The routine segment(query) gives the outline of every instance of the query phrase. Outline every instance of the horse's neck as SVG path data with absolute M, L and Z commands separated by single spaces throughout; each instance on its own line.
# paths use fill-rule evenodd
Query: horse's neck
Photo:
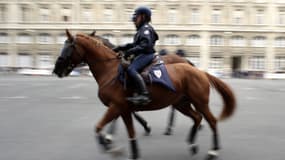
M 93 76 L 97 82 L 99 87 L 111 81 L 117 74 L 117 70 L 119 63 L 119 61 L 113 58 L 117 58 L 111 53 L 107 53 L 109 52 L 111 52 L 102 46 L 100 49 L 100 46 L 95 46 L 99 48 L 94 49 L 94 47 L 88 48 L 90 49 L 86 52 L 88 53 L 86 59 L 87 62 L 89 66 L 90 71 L 92 72 Z

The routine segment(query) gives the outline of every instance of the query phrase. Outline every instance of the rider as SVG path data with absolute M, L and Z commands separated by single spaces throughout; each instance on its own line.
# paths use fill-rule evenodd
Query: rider
M 144 105 L 148 104 L 151 100 L 145 83 L 139 72 L 140 71 L 153 60 L 155 51 L 154 46 L 157 39 L 158 41 L 158 36 L 156 32 L 150 24 L 151 20 L 151 10 L 146 7 L 138 7 L 134 12 L 132 20 L 136 27 L 137 33 L 135 34 L 133 43 L 129 43 L 122 46 L 119 46 L 113 49 L 115 52 L 124 51 L 124 58 L 127 59 L 132 55 L 135 55 L 131 63 L 127 69 L 127 73 L 135 82 L 138 85 L 139 91 L 138 95 L 134 95 L 133 97 L 128 97 L 127 99 L 135 104 L 140 105 Z

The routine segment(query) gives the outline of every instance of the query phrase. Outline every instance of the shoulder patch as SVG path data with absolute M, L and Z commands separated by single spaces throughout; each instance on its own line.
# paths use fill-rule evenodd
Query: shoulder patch
M 144 27 L 148 28 L 150 26 L 146 25 Z
M 146 35 L 150 34 L 149 30 L 145 30 L 144 33 Z

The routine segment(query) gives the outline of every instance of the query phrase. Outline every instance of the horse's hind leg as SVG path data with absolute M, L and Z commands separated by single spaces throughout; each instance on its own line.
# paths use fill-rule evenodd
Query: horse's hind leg
M 217 127 L 217 120 L 210 111 L 209 106 L 207 105 L 204 106 L 199 108 L 199 112 L 200 110 L 201 112 L 205 118 L 207 122 L 208 122 L 213 133 L 213 145 L 212 149 L 208 152 L 208 156 L 207 159 L 212 159 L 218 156 L 218 150 L 220 149 L 219 138 Z
M 195 143 L 197 135 L 197 132 L 199 128 L 202 118 L 201 114 L 193 110 L 190 103 L 184 103 L 184 105 L 174 105 L 175 108 L 182 113 L 187 116 L 192 118 L 194 122 L 194 124 L 191 129 L 188 136 L 187 141 L 189 143 L 190 151 L 193 153 L 191 154 L 196 154 L 198 151 L 198 145 L 196 144 Z

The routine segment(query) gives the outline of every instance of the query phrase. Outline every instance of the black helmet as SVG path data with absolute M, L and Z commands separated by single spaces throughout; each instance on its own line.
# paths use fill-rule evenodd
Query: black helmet
M 140 7 L 139 7 L 136 9 L 135 9 L 132 19 L 132 21 L 135 21 L 138 15 L 144 14 L 146 19 L 144 20 L 148 22 L 151 21 L 151 14 L 152 14 L 150 9 L 146 7 L 142 6 Z
M 185 54 L 184 50 L 180 49 L 179 48 L 176 52 L 176 55 L 183 57 L 185 56 Z
M 168 54 L 166 49 L 162 49 L 159 51 L 159 55 L 164 56 L 162 55 L 167 55 Z

